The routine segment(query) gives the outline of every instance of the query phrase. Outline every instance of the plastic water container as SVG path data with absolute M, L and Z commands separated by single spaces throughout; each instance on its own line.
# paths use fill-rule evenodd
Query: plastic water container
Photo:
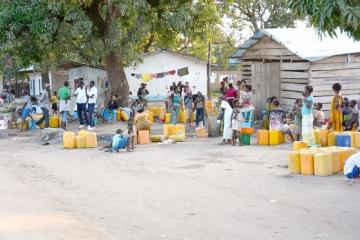
M 335 174 L 339 173 L 341 171 L 340 156 L 340 151 L 338 150 L 332 150 L 334 151 L 330 151 L 332 155 L 332 173 Z
M 360 148 L 360 132 L 353 132 L 353 147 L 358 148 Z
M 314 173 L 314 164 L 313 153 L 309 151 L 304 151 L 300 153 L 300 158 L 301 174 L 306 175 L 313 175 Z
M 340 133 L 336 135 L 336 146 L 343 147 L 351 147 L 352 144 L 350 143 L 352 142 L 351 135 L 347 134 L 340 134 Z
M 241 144 L 246 145 L 250 145 L 251 141 L 251 135 L 249 134 L 241 134 Z
M 121 121 L 121 112 L 122 111 L 118 110 L 116 112 L 116 119 L 117 121 Z
M 66 131 L 63 134 L 63 144 L 64 148 L 71 149 L 75 148 L 76 146 L 75 138 L 75 134 L 74 132 Z
M 97 146 L 97 134 L 92 132 L 88 132 L 86 136 L 86 147 L 89 148 L 96 148 Z
M 330 132 L 326 129 L 320 129 L 319 132 L 319 140 L 320 140 L 319 144 L 323 147 L 329 146 L 328 145 L 328 132 Z
M 268 130 L 258 130 L 257 133 L 257 141 L 258 145 L 268 145 L 269 143 L 269 134 Z
M 52 128 L 59 128 L 60 124 L 60 118 L 57 116 L 51 116 L 49 119 L 49 127 Z
M 275 130 L 269 130 L 269 144 L 272 145 L 278 145 L 282 143 L 282 135 L 281 131 Z
M 171 139 L 175 141 L 176 142 L 184 142 L 185 140 L 185 135 L 171 135 L 167 138 L 170 139 Z
M 147 144 L 151 143 L 150 142 L 150 135 L 149 130 L 141 130 L 139 131 L 138 132 L 138 143 L 142 145 Z
M 288 160 L 288 166 L 289 172 L 295 174 L 299 174 L 301 173 L 300 156 L 300 152 L 296 151 L 293 151 L 289 153 Z
M 161 142 L 162 139 L 165 139 L 165 135 L 150 135 L 150 138 L 151 142 Z
M 129 116 L 131 115 L 127 115 L 127 114 L 124 110 L 120 111 L 121 119 L 121 120 L 126 121 L 130 120 L 129 119 Z
M 165 123 L 168 124 L 170 124 L 171 120 L 171 113 L 166 113 L 165 119 Z
M 241 123 L 241 128 L 251 128 L 251 123 Z
M 314 130 L 313 134 L 314 138 L 314 143 L 317 145 L 321 145 L 320 140 L 320 130 Z
M 314 156 L 314 174 L 318 176 L 327 176 L 332 175 L 333 171 L 332 166 L 332 157 L 331 153 L 321 152 L 323 153 L 315 153 Z
M 302 141 L 294 141 L 293 144 L 293 149 L 294 151 L 306 148 L 308 147 L 307 143 Z
M 181 111 L 178 118 L 178 121 L 182 123 L 186 123 L 186 112 L 185 111 Z
M 86 137 L 84 136 L 76 136 L 75 138 L 75 142 L 76 148 L 85 148 L 86 146 Z
M 183 134 L 185 137 L 186 133 L 185 126 L 184 124 L 176 124 L 175 127 L 175 134 L 173 135 L 178 135 L 182 136 Z
M 253 134 L 254 130 L 254 128 L 241 128 L 241 134 L 251 134 L 249 135 Z
M 131 112 L 131 108 L 127 107 L 123 108 L 123 110 L 126 114 L 128 117 L 129 118 L 130 118 Z
M 149 111 L 147 111 L 148 119 L 151 125 L 152 124 L 154 123 L 154 117 L 153 112 Z
M 175 135 L 175 125 L 171 124 L 165 124 L 163 130 L 163 134 L 165 137 L 169 137 L 171 135 Z
M 328 141 L 328 146 L 336 146 L 336 138 L 337 132 L 329 132 L 328 135 L 327 139 Z
M 208 135 L 206 131 L 205 127 L 197 127 L 196 130 L 196 137 L 199 138 L 204 138 L 208 137 Z

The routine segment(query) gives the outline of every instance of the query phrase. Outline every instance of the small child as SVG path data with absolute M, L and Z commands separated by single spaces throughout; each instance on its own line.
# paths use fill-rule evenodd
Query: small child
M 189 90 L 184 97 L 184 102 L 186 113 L 186 122 L 188 126 L 191 126 L 191 117 L 194 109 L 193 107 L 193 103 L 192 94 Z
M 120 129 L 118 129 L 112 140 L 111 148 L 112 152 L 119 152 L 120 149 L 124 149 L 126 146 L 128 151 L 129 151 L 129 137 L 123 135 L 123 131 Z
M 359 178 L 360 170 L 360 152 L 358 152 L 346 160 L 344 167 L 344 176 L 345 176 L 349 179 L 355 179 Z
M 352 129 L 352 110 L 350 108 L 350 103 L 348 98 L 344 98 L 344 108 L 342 109 L 343 121 L 342 126 L 344 131 L 351 131 Z
M 359 111 L 357 107 L 357 101 L 355 100 L 351 100 L 350 103 L 350 108 L 352 111 L 352 116 L 350 126 L 351 124 L 351 131 L 357 131 L 357 130 L 359 126 Z
M 241 146 L 241 133 L 240 135 L 241 128 L 241 124 L 243 121 L 243 117 L 241 111 L 241 105 L 239 100 L 237 99 L 233 101 L 234 106 L 232 116 L 231 127 L 233 131 L 232 138 L 232 142 L 233 146 L 235 146 L 237 137 L 239 140 L 239 146 Z
M 57 95 L 57 91 L 54 91 L 52 96 L 51 97 L 51 101 L 53 114 L 54 116 L 58 115 L 58 102 Z
M 316 102 L 316 107 L 314 111 L 314 127 L 322 128 L 322 127 L 324 124 L 325 120 L 325 116 L 323 111 L 322 110 L 322 103 L 318 102 L 317 104 Z
M 293 143 L 294 139 L 294 138 L 290 129 L 289 125 L 285 123 L 286 119 L 286 114 L 284 110 L 280 108 L 280 103 L 277 99 L 273 101 L 273 108 L 270 112 L 270 117 L 269 115 L 270 123 L 270 130 L 277 130 L 282 132 L 285 134 L 289 135 L 289 136 L 291 139 Z
M 127 150 L 130 151 L 130 149 L 133 150 L 135 150 L 134 144 L 135 140 L 135 130 L 133 124 L 134 123 L 129 122 L 128 124 L 127 131 L 128 129 L 127 134 L 125 134 L 128 138 L 129 140 Z

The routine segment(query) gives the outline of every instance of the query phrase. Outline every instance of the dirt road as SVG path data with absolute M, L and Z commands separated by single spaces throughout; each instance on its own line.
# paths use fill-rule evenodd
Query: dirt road
M 349 185 L 342 176 L 322 177 L 294 175 L 289 175 L 287 171 L 287 154 L 290 146 L 268 147 L 251 146 L 245 147 L 217 146 L 218 139 L 197 140 L 191 139 L 185 143 L 167 146 L 155 144 L 138 147 L 135 152 L 114 154 L 101 152 L 97 149 L 65 150 L 59 145 L 41 146 L 30 138 L 16 138 L 0 139 L 0 240 L 23 240 L 96 239 L 103 240 L 114 239 L 145 240 L 150 239 L 193 240 L 286 239 L 354 239 L 359 238 L 360 184 Z

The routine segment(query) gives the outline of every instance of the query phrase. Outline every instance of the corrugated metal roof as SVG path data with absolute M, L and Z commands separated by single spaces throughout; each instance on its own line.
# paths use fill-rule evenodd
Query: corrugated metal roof
M 322 59 L 333 56 L 347 54 L 360 52 L 360 42 L 356 41 L 346 34 L 338 31 L 336 36 L 332 38 L 328 34 L 320 35 L 314 28 L 278 28 L 276 29 L 265 29 L 261 30 L 245 42 L 241 46 L 230 58 L 242 58 L 245 54 L 248 48 L 249 48 L 265 36 L 268 36 L 278 43 L 282 45 L 295 54 L 304 60 L 313 61 L 321 60 Z

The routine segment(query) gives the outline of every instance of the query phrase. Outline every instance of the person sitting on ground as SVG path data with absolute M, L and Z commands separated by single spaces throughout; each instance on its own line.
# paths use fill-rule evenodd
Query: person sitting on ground
M 273 108 L 270 112 L 269 118 L 270 120 L 270 126 L 269 124 L 270 130 L 275 130 L 283 132 L 285 134 L 289 135 L 289 136 L 293 142 L 294 140 L 294 138 L 290 129 L 289 125 L 284 123 L 286 120 L 286 113 L 280 106 L 280 102 L 277 100 L 276 99 L 273 103 L 274 107 Z
M 323 111 L 322 110 L 322 103 L 318 102 L 317 104 L 316 102 L 316 107 L 314 111 L 314 127 L 322 128 L 323 124 L 324 126 L 325 119 L 325 115 Z
M 24 104 L 21 111 L 21 117 L 22 121 L 20 130 L 23 130 L 26 122 L 26 118 L 29 116 L 32 111 L 32 102 L 28 93 L 26 90 L 23 90 L 23 94 Z
M 112 152 L 119 152 L 120 149 L 124 149 L 127 148 L 127 151 L 130 151 L 129 144 L 129 137 L 124 135 L 122 130 L 120 129 L 118 129 L 113 137 L 111 145 L 111 148 Z
M 352 117 L 352 110 L 350 108 L 350 102 L 348 98 L 344 98 L 344 106 L 342 110 L 343 120 L 342 126 L 344 131 L 351 131 L 352 129 L 352 121 L 351 123 Z
M 52 115 L 53 114 L 55 116 L 59 115 L 58 114 L 58 104 L 57 91 L 54 91 L 52 96 L 51 97 Z
M 344 176 L 345 176 L 349 179 L 358 179 L 360 174 L 360 152 L 358 152 L 347 159 L 344 165 Z
M 240 133 L 241 129 L 241 125 L 244 120 L 242 114 L 241 109 L 241 105 L 239 100 L 238 99 L 234 100 L 234 107 L 232 112 L 232 116 L 231 127 L 233 131 L 232 139 L 232 143 L 234 147 L 238 138 L 239 140 L 239 146 L 241 146 L 241 135 Z

